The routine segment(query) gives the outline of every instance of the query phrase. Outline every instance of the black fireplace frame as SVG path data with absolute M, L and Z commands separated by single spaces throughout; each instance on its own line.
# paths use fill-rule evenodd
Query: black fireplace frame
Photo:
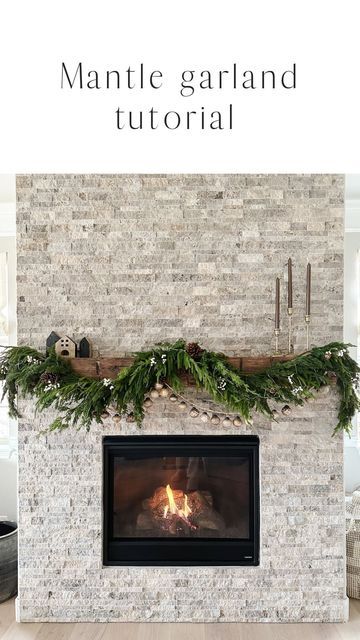
M 255 436 L 171 436 L 103 436 L 103 564 L 107 566 L 228 566 L 257 566 L 259 562 L 260 512 L 259 479 L 259 438 Z M 201 446 L 202 455 L 230 456 L 247 455 L 250 463 L 250 539 L 191 538 L 131 538 L 113 539 L 110 534 L 113 530 L 113 492 L 109 480 L 113 475 L 114 456 L 123 456 L 130 452 L 146 456 L 150 451 L 155 455 L 163 455 L 166 447 L 166 455 L 186 456 Z

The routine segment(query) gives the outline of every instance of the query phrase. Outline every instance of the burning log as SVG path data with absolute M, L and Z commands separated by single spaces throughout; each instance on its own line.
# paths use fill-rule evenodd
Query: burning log
M 207 491 L 196 490 L 185 494 L 181 489 L 174 490 L 168 485 L 164 487 L 158 487 L 150 499 L 142 501 L 142 512 L 138 515 L 136 529 L 149 536 L 168 535 L 176 535 L 183 536 L 189 535 L 206 536 L 216 531 L 219 535 L 226 528 L 223 518 L 214 508 L 211 494 Z

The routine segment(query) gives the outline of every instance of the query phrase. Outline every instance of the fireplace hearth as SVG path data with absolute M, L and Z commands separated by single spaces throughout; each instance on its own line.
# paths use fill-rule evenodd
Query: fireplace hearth
M 103 560 L 105 565 L 257 565 L 259 560 L 259 438 L 255 436 L 109 436 L 103 438 L 104 459 L 103 520 Z

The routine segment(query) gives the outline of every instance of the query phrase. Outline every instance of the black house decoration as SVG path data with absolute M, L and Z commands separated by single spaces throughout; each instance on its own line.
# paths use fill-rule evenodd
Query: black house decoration
M 80 341 L 79 345 L 78 354 L 80 358 L 87 358 L 91 357 L 91 347 L 89 342 L 85 337 Z
M 49 354 L 51 347 L 53 347 L 60 338 L 60 336 L 56 333 L 53 330 L 48 337 L 46 341 L 46 355 L 50 355 Z

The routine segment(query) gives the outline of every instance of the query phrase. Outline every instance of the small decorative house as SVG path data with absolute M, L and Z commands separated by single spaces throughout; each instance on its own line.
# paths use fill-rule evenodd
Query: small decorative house
M 81 358 L 90 358 L 91 356 L 91 346 L 89 342 L 86 337 L 83 337 L 80 342 L 79 345 L 79 349 L 78 356 Z
M 76 357 L 76 343 L 72 339 L 67 336 L 61 336 L 55 344 L 55 350 L 57 354 L 63 357 L 67 357 L 74 358 Z
M 46 341 L 46 354 L 49 355 L 50 350 L 56 343 L 60 338 L 60 336 L 56 333 L 53 330 L 48 337 Z

